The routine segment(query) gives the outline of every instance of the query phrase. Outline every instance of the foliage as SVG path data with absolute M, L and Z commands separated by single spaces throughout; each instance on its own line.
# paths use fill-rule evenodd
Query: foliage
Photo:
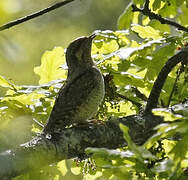
M 62 46 L 66 47 L 73 40 L 80 36 L 83 36 L 89 34 L 96 29 L 116 29 L 116 20 L 123 9 L 127 5 L 128 1 L 122 0 L 116 0 L 116 4 L 109 3 L 109 0 L 98 1 L 88 0 L 75 0 L 74 2 L 54 11 L 35 19 L 9 29 L 9 30 L 0 32 L 0 73 L 9 78 L 13 79 L 16 84 L 32 84 L 37 85 L 40 77 L 35 75 L 32 69 L 40 64 L 40 57 L 44 51 L 53 49 L 56 46 Z M 38 11 L 63 0 L 1 0 L 0 7 L 0 26 L 10 21 L 15 20 Z M 0 97 L 4 94 L 0 91 Z M 113 10 L 118 8 L 118 11 Z
M 184 172 L 188 166 L 188 117 L 186 99 L 188 96 L 188 68 L 186 64 L 179 64 L 169 75 L 161 93 L 159 106 L 164 108 L 154 110 L 155 114 L 163 116 L 166 122 L 156 127 L 157 133 L 152 136 L 143 146 L 138 146 L 134 144 L 128 134 L 128 129 L 122 125 L 120 126 L 123 132 L 127 145 L 123 148 L 115 150 L 93 148 L 89 148 L 85 151 L 93 158 L 84 162 L 77 163 L 70 161 L 62 161 L 45 168 L 38 172 L 34 172 L 15 178 L 15 180 L 24 179 L 54 179 L 56 180 L 64 178 L 70 179 L 77 179 L 82 178 L 81 170 L 86 179 L 186 179 Z M 131 11 L 131 5 L 129 5 L 118 19 L 118 26 L 119 30 L 115 31 L 108 30 L 104 31 L 94 31 L 97 35 L 93 43 L 92 52 L 92 56 L 98 66 L 104 75 L 105 79 L 106 91 L 105 99 L 99 109 L 98 117 L 105 120 L 112 116 L 116 116 L 120 117 L 138 113 L 140 109 L 139 105 L 144 106 L 153 84 L 160 70 L 168 59 L 176 53 L 178 46 L 183 46 L 188 40 L 188 34 L 181 32 L 176 33 L 167 25 L 162 25 L 158 22 L 142 15 Z M 0 86 L 7 89 L 5 96 L 1 98 L 0 105 L 0 138 L 1 150 L 3 150 L 3 144 L 10 147 L 14 145 L 14 138 L 5 137 L 11 123 L 16 122 L 18 117 L 28 116 L 30 131 L 34 135 L 42 130 L 42 125 L 45 124 L 53 105 L 56 94 L 64 82 L 67 73 L 64 54 L 64 49 L 61 47 L 57 47 L 52 50 L 44 53 L 41 59 L 41 65 L 34 68 L 34 72 L 40 76 L 39 85 L 33 86 L 23 86 L 17 85 L 0 75 Z M 152 11 L 166 17 L 172 17 L 183 25 L 187 25 L 185 16 L 187 13 L 186 5 L 187 1 L 182 0 L 180 1 L 152 0 L 150 4 Z M 145 1 L 138 1 L 134 0 L 134 4 L 142 6 Z M 177 13 L 177 9 L 183 13 L 179 15 Z M 170 104 L 172 111 L 167 108 Z M 16 130 L 14 136 L 19 133 Z

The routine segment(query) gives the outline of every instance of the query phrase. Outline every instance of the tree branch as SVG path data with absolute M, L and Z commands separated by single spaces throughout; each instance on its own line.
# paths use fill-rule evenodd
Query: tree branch
M 149 9 L 149 6 L 150 0 L 145 0 L 144 9 L 147 10 Z
M 134 12 L 138 12 L 136 11 L 140 12 L 146 16 L 147 16 L 151 19 L 150 20 L 154 19 L 158 20 L 161 24 L 167 24 L 175 27 L 179 30 L 181 30 L 187 32 L 188 32 L 188 28 L 185 27 L 173 21 L 171 21 L 166 18 L 164 18 L 159 15 L 152 12 L 151 11 L 149 8 L 149 0 L 147 0 L 145 4 L 144 8 L 140 9 L 142 8 L 138 8 L 134 3 L 132 6 L 132 11 Z
M 146 107 L 144 113 L 151 113 L 152 109 L 157 107 L 159 97 L 163 86 L 165 82 L 168 75 L 171 71 L 178 63 L 183 62 L 188 62 L 188 50 L 185 49 L 185 50 L 182 49 L 181 51 L 169 59 L 168 60 L 161 70 L 155 81 L 152 89 L 149 96 Z
M 63 129 L 62 131 L 53 135 L 52 137 L 47 135 L 41 134 L 34 138 L 30 141 L 24 144 L 19 145 L 17 148 L 13 149 L 0 153 L 0 177 L 4 179 L 15 177 L 29 171 L 34 170 L 40 169 L 40 168 L 58 161 L 77 157 L 86 158 L 85 149 L 88 147 L 104 148 L 113 149 L 127 145 L 126 144 L 119 126 L 120 122 L 129 128 L 129 134 L 131 138 L 137 145 L 141 145 L 150 137 L 156 132 L 152 129 L 157 125 L 163 123 L 163 119 L 161 117 L 155 116 L 150 113 L 152 108 L 156 106 L 162 87 L 165 81 L 168 74 L 177 63 L 181 62 L 186 62 L 188 59 L 188 51 L 185 49 L 178 53 L 174 56 L 170 58 L 162 69 L 157 79 L 154 84 L 153 88 L 149 97 L 147 107 L 145 112 L 149 112 L 148 114 L 146 113 L 119 118 L 111 118 L 107 121 L 102 123 L 90 123 L 86 125 Z
M 176 88 L 177 82 L 180 76 L 183 71 L 182 72 L 182 67 L 181 65 L 180 69 L 178 69 L 176 73 L 177 75 L 175 80 L 173 84 L 173 87 L 168 100 L 167 107 L 171 106 L 170 105 L 170 103 Z
M 146 116 L 133 115 L 122 118 L 114 118 L 102 123 L 96 123 L 78 127 L 74 127 L 65 129 L 60 133 L 56 134 L 53 139 L 42 134 L 34 138 L 30 141 L 17 147 L 17 148 L 0 153 L 0 177 L 5 179 L 15 177 L 31 170 L 37 170 L 45 166 L 64 159 L 68 159 L 77 157 L 86 158 L 85 152 L 85 148 L 90 147 L 105 148 L 112 149 L 124 146 L 126 143 L 123 137 L 123 134 L 119 127 L 119 123 L 123 123 L 125 125 L 129 127 L 129 132 L 131 137 L 136 144 L 143 144 L 154 132 L 153 127 L 159 124 L 163 121 L 160 117 L 154 116 L 150 115 Z M 154 124 L 150 122 L 156 122 Z
M 139 110 L 141 110 L 142 104 L 135 101 L 123 95 L 116 92 L 115 95 L 115 96 L 125 100 L 129 101 L 134 105 L 136 105 Z
M 62 6 L 64 6 L 69 3 L 75 1 L 73 0 L 64 0 L 66 1 L 59 2 L 51 6 L 39 11 L 29 15 L 16 20 L 10 22 L 1 26 L 0 27 L 0 31 L 2 31 L 6 29 L 8 29 L 12 27 L 22 23 L 26 21 L 28 21 L 42 15 L 47 13 L 51 11 L 61 7 Z

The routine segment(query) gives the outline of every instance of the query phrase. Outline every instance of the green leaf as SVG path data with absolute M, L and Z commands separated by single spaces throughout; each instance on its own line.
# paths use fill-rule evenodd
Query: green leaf
M 158 14 L 159 14 L 163 17 L 174 17 L 176 16 L 178 12 L 177 7 L 178 9 L 177 4 L 176 2 L 178 1 L 173 0 L 169 0 L 167 1 L 166 1 L 164 5 L 158 12 Z
M 43 55 L 41 61 L 41 65 L 37 67 L 34 68 L 34 72 L 40 76 L 39 84 L 42 84 L 47 83 L 53 80 L 64 78 L 66 78 L 66 72 L 60 68 L 61 65 L 65 63 L 65 58 L 64 49 L 61 47 L 56 47 L 51 51 L 46 51 Z
M 130 129 L 122 124 L 120 124 L 120 128 L 123 132 L 124 136 L 125 139 L 128 144 L 129 148 L 136 154 L 138 155 L 139 154 L 138 150 L 136 146 L 131 139 L 131 136 L 130 138 L 128 131 Z
M 174 160 L 175 162 L 181 159 L 181 160 L 185 158 L 186 160 L 186 156 L 188 148 L 188 137 L 187 132 L 188 132 L 187 130 L 184 134 L 184 136 L 181 140 L 177 142 L 176 146 L 174 147 L 170 153 L 173 154 L 174 154 Z M 187 129 L 188 131 L 188 128 Z
M 143 163 L 144 163 L 144 158 L 152 159 L 156 159 L 155 156 L 152 155 L 147 149 L 142 146 L 138 146 L 135 144 L 134 143 L 131 139 L 128 132 L 128 127 L 127 127 L 122 124 L 120 124 L 120 128 L 123 132 L 124 136 L 125 139 L 128 144 L 128 146 L 133 153 L 135 153 L 135 154 L 140 162 Z
M 182 5 L 184 2 L 187 3 L 188 3 L 188 0 L 179 0 L 177 1 L 176 2 L 176 3 L 178 7 Z
M 153 56 L 151 61 L 148 62 L 147 67 L 148 65 L 146 76 L 144 76 L 150 80 L 154 80 L 154 79 L 158 74 L 161 69 L 162 68 L 169 57 L 174 54 L 175 48 L 175 47 L 174 43 L 163 43 L 163 45 L 161 45 L 158 47 L 157 48 L 155 52 L 154 50 L 152 56 Z
M 187 10 L 188 6 L 188 0 L 186 1 L 186 5 L 183 5 L 181 9 L 182 13 L 181 16 L 178 17 L 178 20 L 180 20 L 182 26 L 183 25 L 187 27 L 188 21 L 188 17 L 187 19 L 188 15 L 188 8 Z
M 142 38 L 150 38 L 155 40 L 158 39 L 162 38 L 162 36 L 160 36 L 160 34 L 158 30 L 156 30 L 150 26 L 144 26 L 136 25 L 131 28 L 132 30 L 133 31 L 137 33 L 138 33 L 138 35 Z
M 25 105 L 32 105 L 36 103 L 41 97 L 44 97 L 44 94 L 41 94 L 36 91 L 35 93 L 35 91 L 31 93 L 27 94 L 15 94 L 15 92 L 11 90 L 8 90 L 6 95 L 8 96 L 6 97 L 4 97 L 2 101 L 2 102 L 5 101 L 12 101 L 14 100 L 19 102 Z
M 121 48 L 115 52 L 113 52 L 113 55 L 117 55 L 119 58 L 123 59 L 127 59 L 131 56 L 138 53 L 138 52 L 141 53 L 143 50 L 143 53 L 141 54 L 138 54 L 143 57 L 147 52 L 145 50 L 148 48 L 152 48 L 153 45 L 161 44 L 163 41 L 161 39 L 159 40 L 160 39 L 156 40 L 146 41 L 148 42 L 144 44 L 144 43 L 136 47 Z
M 120 16 L 118 19 L 117 25 L 119 30 L 127 29 L 129 28 L 133 18 L 133 14 L 134 14 L 132 11 L 132 6 L 131 8 L 132 3 L 131 2 Z
M 134 4 L 136 4 L 143 5 L 145 1 L 146 0 L 133 0 Z
M 187 116 L 188 118 L 188 104 L 184 103 L 185 104 L 178 104 L 171 107 L 172 108 L 174 113 L 180 114 L 184 116 Z
M 8 88 L 15 89 L 14 85 L 7 80 L 2 76 L 0 74 L 0 86 Z
M 121 86 L 130 85 L 138 87 L 142 87 L 143 88 L 145 87 L 143 78 L 127 72 L 127 73 L 125 72 L 121 74 L 114 74 L 114 81 L 116 84 Z
M 95 156 L 111 159 L 116 159 L 129 158 L 133 157 L 134 153 L 133 153 L 130 151 L 123 151 L 115 150 L 111 150 L 104 148 L 87 148 L 86 151 L 87 154 L 94 154 Z
M 152 5 L 154 11 L 155 11 L 161 7 L 161 0 L 155 0 L 153 4 Z
M 102 54 L 109 54 L 113 52 L 114 51 L 118 50 L 119 48 L 119 46 L 116 40 L 109 40 L 106 42 L 102 42 L 102 43 L 101 45 L 101 41 L 100 41 L 96 43 L 95 42 L 92 48 L 92 53 L 95 54 L 99 53 Z M 97 45 L 100 44 L 99 46 Z
M 162 24 L 158 21 L 157 20 L 153 20 L 151 21 L 150 21 L 148 25 L 155 29 L 155 30 L 159 30 L 161 34 L 165 34 L 169 33 L 170 35 L 170 26 L 166 24 Z
M 160 172 L 164 172 L 171 171 L 171 170 L 173 166 L 173 161 L 169 159 L 167 160 L 163 160 L 163 161 L 158 163 L 158 165 L 156 165 L 153 169 L 154 171 L 160 173 Z

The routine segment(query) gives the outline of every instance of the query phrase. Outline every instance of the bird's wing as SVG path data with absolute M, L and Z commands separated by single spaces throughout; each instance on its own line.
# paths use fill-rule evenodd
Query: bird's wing
M 96 109 L 94 106 L 99 106 L 94 104 L 96 103 L 92 101 L 92 97 L 94 101 L 96 97 L 97 98 L 102 98 L 102 94 L 101 97 L 97 97 L 96 93 L 100 93 L 105 90 L 103 90 L 103 80 L 102 76 L 99 71 L 99 70 L 92 68 L 87 70 L 76 78 L 71 82 L 68 82 L 65 86 L 60 89 L 50 116 L 47 126 L 51 127 L 53 130 L 55 126 L 59 126 L 63 127 L 77 122 L 74 121 L 79 121 L 79 118 L 87 118 L 83 120 L 85 120 L 93 113 L 92 110 L 93 106 Z M 88 109 L 87 110 L 87 111 L 83 109 L 82 108 Z M 84 106 L 84 102 L 86 105 L 88 106 Z

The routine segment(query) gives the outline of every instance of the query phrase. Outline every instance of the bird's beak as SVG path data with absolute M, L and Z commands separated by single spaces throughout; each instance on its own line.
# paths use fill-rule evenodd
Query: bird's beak
M 92 35 L 86 37 L 85 45 L 86 47 L 90 47 L 90 49 L 92 45 L 92 41 L 97 35 L 96 34 L 92 34 Z
M 88 38 L 92 40 L 98 35 L 95 34 L 93 34 L 88 37 Z

